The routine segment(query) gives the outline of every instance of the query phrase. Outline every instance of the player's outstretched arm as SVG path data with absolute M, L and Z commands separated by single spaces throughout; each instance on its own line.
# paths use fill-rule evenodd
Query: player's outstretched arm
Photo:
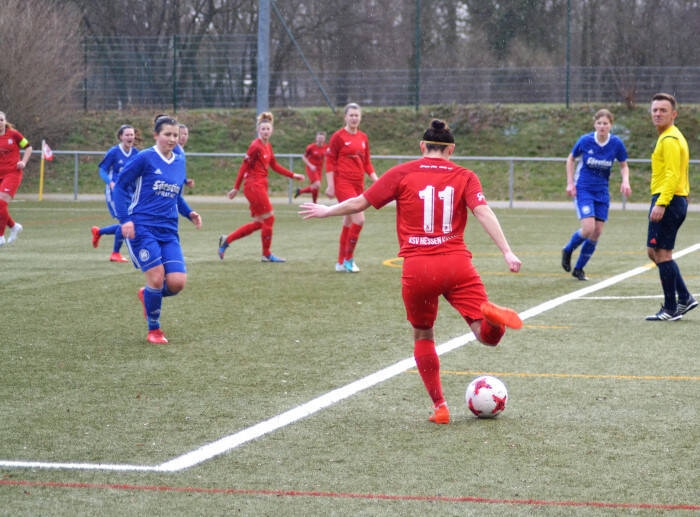
M 362 194 L 335 205 L 329 206 L 312 203 L 305 203 L 301 205 L 299 213 L 304 219 L 317 218 L 323 218 L 331 216 L 336 216 L 347 215 L 357 213 L 369 208 L 370 204 Z
M 501 251 L 507 264 L 511 272 L 519 272 L 521 265 L 520 259 L 513 253 L 503 232 L 499 222 L 496 216 L 492 210 L 488 205 L 481 205 L 474 208 L 473 212 L 484 229 Z

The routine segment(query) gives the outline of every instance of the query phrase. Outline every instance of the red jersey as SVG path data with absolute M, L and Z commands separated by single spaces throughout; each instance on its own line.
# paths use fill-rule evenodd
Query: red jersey
M 235 189 L 239 189 L 244 179 L 249 186 L 254 183 L 263 186 L 267 188 L 268 169 L 270 168 L 282 175 L 292 178 L 294 173 L 278 164 L 275 158 L 271 144 L 269 142 L 265 144 L 257 137 L 250 145 L 238 172 L 234 187 Z
M 445 159 L 426 157 L 392 167 L 364 192 L 364 196 L 373 207 L 380 208 L 395 199 L 397 206 L 396 225 L 401 257 L 453 253 L 468 253 L 464 239 L 468 211 L 478 206 L 487 204 L 478 175 Z
M 4 135 L 0 135 L 0 175 L 4 175 L 10 173 L 19 172 L 16 166 L 20 159 L 20 150 L 26 148 L 29 144 L 28 142 L 20 132 L 7 126 Z
M 329 142 L 328 151 L 326 155 L 326 170 L 334 173 L 335 177 L 339 177 L 347 181 L 354 182 L 364 182 L 364 173 L 370 174 L 374 172 L 370 159 L 370 148 L 367 136 L 364 132 L 358 130 L 354 135 L 343 128 L 334 133 Z
M 326 144 L 319 146 L 315 142 L 310 144 L 306 147 L 304 155 L 310 163 L 316 167 L 316 173 L 321 173 L 323 169 L 324 159 L 327 153 L 328 145 Z M 314 172 L 309 170 L 307 165 L 306 170 L 307 174 Z

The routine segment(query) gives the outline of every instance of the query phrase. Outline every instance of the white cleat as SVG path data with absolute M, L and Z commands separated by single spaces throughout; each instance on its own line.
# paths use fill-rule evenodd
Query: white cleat
M 8 239 L 7 240 L 7 244 L 11 244 L 15 242 L 17 240 L 18 234 L 22 232 L 23 231 L 23 227 L 20 223 L 15 223 L 15 224 L 10 230 L 10 234 Z

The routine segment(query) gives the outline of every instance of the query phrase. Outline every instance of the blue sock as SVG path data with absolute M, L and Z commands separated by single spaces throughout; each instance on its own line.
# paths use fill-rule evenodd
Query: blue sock
M 154 330 L 160 328 L 159 318 L 160 316 L 162 304 L 162 295 L 161 290 L 156 289 L 146 286 L 144 293 L 144 304 L 146 311 L 149 330 Z
M 572 253 L 576 249 L 585 241 L 584 237 L 581 234 L 581 230 L 579 229 L 573 233 L 570 240 L 564 248 L 568 253 Z
M 681 274 L 680 270 L 674 259 L 669 262 L 673 265 L 675 271 L 676 277 L 675 290 L 678 296 L 678 300 L 683 302 L 687 302 L 691 298 L 691 294 L 688 289 Z
M 677 310 L 676 291 L 677 273 L 676 275 L 677 267 L 672 260 L 657 264 L 662 287 L 664 294 L 664 308 L 668 311 L 672 313 Z
M 597 242 L 586 239 L 582 246 L 581 251 L 575 266 L 576 269 L 583 269 L 593 254 L 596 248 Z
M 115 236 L 114 241 L 113 252 L 119 252 L 123 243 L 124 239 L 121 232 L 121 228 L 120 225 L 116 225 L 120 227 L 119 228 L 114 234 Z
M 109 235 L 116 234 L 118 230 L 119 232 L 121 228 L 119 224 L 116 224 L 112 225 L 100 228 L 99 233 L 100 235 L 111 234 Z

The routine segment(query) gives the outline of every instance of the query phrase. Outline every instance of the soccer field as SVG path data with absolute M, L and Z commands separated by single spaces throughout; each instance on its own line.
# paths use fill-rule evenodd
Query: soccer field
M 436 325 L 445 393 L 454 419 L 449 426 L 428 423 L 431 402 L 412 363 L 412 334 L 402 306 L 393 208 L 370 212 L 356 252 L 359 275 L 334 272 L 340 219 L 301 221 L 294 205 L 277 205 L 273 253 L 288 259 L 287 264 L 261 264 L 259 233 L 231 245 L 223 262 L 216 255 L 218 236 L 250 220 L 246 204 L 189 201 L 205 221 L 200 231 L 181 219 L 181 235 L 188 266 L 188 283 L 182 294 L 164 300 L 162 324 L 170 345 L 149 345 L 138 293 L 144 277 L 129 264 L 110 263 L 111 236 L 102 237 L 99 249 L 91 248 L 90 226 L 111 224 L 103 202 L 20 202 L 11 203 L 12 215 L 25 226 L 16 244 L 0 248 L 4 308 L 0 400 L 0 513 L 8 515 L 461 515 L 626 515 L 689 514 L 700 511 L 698 404 L 700 311 L 690 312 L 679 322 L 645 322 L 662 302 L 659 278 L 645 254 L 646 214 L 641 211 L 613 211 L 594 256 L 586 269 L 590 282 L 578 282 L 560 268 L 560 250 L 578 224 L 572 210 L 496 209 L 501 223 L 524 268 L 517 274 L 510 274 L 500 254 L 472 216 L 466 238 L 492 301 L 518 309 L 525 322 L 523 330 L 508 332 L 498 348 L 477 344 L 462 319 L 444 302 Z M 509 401 L 504 413 L 494 420 L 476 420 L 464 405 L 464 392 L 471 379 L 484 372 L 498 376 L 508 387 Z M 677 260 L 692 293 L 700 296 L 700 215 L 691 211 L 677 241 Z

